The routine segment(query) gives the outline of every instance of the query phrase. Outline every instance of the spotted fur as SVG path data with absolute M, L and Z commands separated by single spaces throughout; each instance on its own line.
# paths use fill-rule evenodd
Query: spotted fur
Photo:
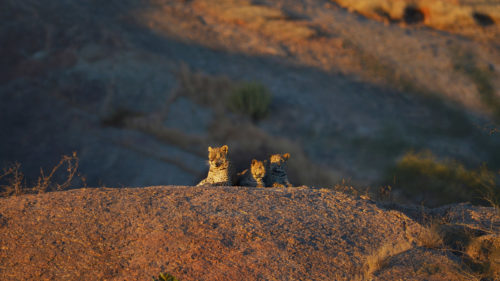
M 250 173 L 248 169 L 247 169 L 240 173 L 238 173 L 239 181 L 239 185 L 243 186 L 256 187 L 263 187 L 265 186 L 264 181 L 264 177 L 266 173 L 266 169 L 265 165 L 268 161 L 259 161 L 255 159 L 253 159 L 251 163 Z
M 286 171 L 287 163 L 286 163 L 290 156 L 289 152 L 284 154 L 274 154 L 270 156 L 269 163 L 266 170 L 265 185 L 268 187 L 290 187 L 292 186 L 289 181 Z
M 218 186 L 216 185 L 226 186 L 231 185 L 229 174 L 229 162 L 227 154 L 228 154 L 228 145 L 223 145 L 222 147 L 216 148 L 208 147 L 209 155 L 208 153 L 209 163 L 209 171 L 206 179 L 202 180 L 197 186 L 204 185 L 211 185 Z

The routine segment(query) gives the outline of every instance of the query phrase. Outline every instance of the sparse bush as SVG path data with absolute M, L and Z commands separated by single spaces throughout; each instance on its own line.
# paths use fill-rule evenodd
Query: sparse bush
M 43 169 L 40 169 L 40 175 L 37 181 L 37 184 L 33 187 L 33 191 L 39 193 L 56 190 L 60 191 L 68 188 L 77 174 L 77 172 L 79 165 L 79 160 L 76 152 L 73 152 L 71 156 L 65 155 L 61 158 L 60 162 L 54 166 L 49 174 L 45 176 Z M 53 182 L 55 174 L 63 165 L 66 165 L 66 171 L 67 173 L 65 181 L 62 183 Z
M 488 203 L 484 198 L 487 193 L 493 201 L 500 196 L 500 190 L 497 184 L 496 175 L 484 165 L 475 170 L 469 170 L 456 160 L 449 159 L 440 161 L 429 151 L 419 153 L 410 152 L 403 156 L 394 167 L 390 173 L 390 177 L 393 181 L 393 186 L 398 188 L 409 197 L 430 206 L 459 202 L 471 201 L 473 203 L 485 204 Z
M 158 278 L 153 277 L 153 281 L 179 281 L 178 279 L 169 273 L 160 273 L 158 277 Z
M 233 91 L 233 93 L 228 97 L 227 104 L 228 109 L 236 113 L 240 113 L 249 116 L 252 120 L 256 121 L 265 117 L 266 117 L 269 111 L 269 107 L 271 102 L 271 94 L 267 88 L 263 85 L 255 82 L 249 83 L 243 83 Z
M 0 177 L 1 182 L 2 181 L 6 183 L 0 186 L 0 197 L 4 197 L 12 195 L 19 195 L 25 193 L 24 175 L 20 169 L 21 166 L 20 163 L 14 163 L 11 167 L 4 169 L 3 173 Z
M 265 86 L 260 83 L 254 82 L 246 82 L 240 83 L 223 76 L 215 76 L 204 74 L 200 72 L 194 72 L 184 65 L 181 65 L 177 74 L 179 82 L 179 87 L 174 94 L 180 96 L 184 96 L 201 105 L 208 105 L 215 111 L 216 115 L 224 116 L 227 110 L 240 114 L 248 116 L 255 121 L 264 118 L 268 114 L 272 96 L 270 92 Z
M 6 169 L 4 169 L 3 174 L 0 175 L 0 197 L 4 197 L 29 193 L 41 193 L 49 191 L 58 191 L 66 189 L 72 184 L 77 175 L 85 185 L 85 178 L 77 173 L 79 164 L 79 160 L 75 151 L 70 156 L 64 155 L 61 159 L 59 163 L 54 166 L 50 172 L 46 175 L 43 169 L 40 169 L 40 175 L 34 185 L 29 186 L 21 170 L 21 164 L 17 163 Z M 63 165 L 66 165 L 66 173 L 64 182 L 60 183 L 54 182 L 56 175 Z

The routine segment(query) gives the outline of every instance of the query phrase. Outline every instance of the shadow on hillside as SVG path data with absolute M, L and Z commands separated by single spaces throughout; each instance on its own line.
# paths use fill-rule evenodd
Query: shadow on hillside
M 141 8 L 136 1 L 99 3 L 95 1 L 65 2 L 38 5 L 34 0 L 10 4 L 18 7 L 1 19 L 7 22 L 0 31 L 0 41 L 10 43 L 3 46 L 4 61 L 1 65 L 0 110 L 1 132 L 11 132 L 0 140 L 0 163 L 19 161 L 24 164 L 26 176 L 37 177 L 40 167 L 56 161 L 62 155 L 74 150 L 79 151 L 82 173 L 86 174 L 88 185 L 132 185 L 191 184 L 206 172 L 204 153 L 207 145 L 228 143 L 244 156 L 234 162 L 248 163 L 254 155 L 262 156 L 264 152 L 292 152 L 290 178 L 297 184 L 332 186 L 343 178 L 352 178 L 355 182 L 376 184 L 396 159 L 411 149 L 431 149 L 441 156 L 451 156 L 474 166 L 487 161 L 495 168 L 500 164 L 500 153 L 491 153 L 497 142 L 477 128 L 461 110 L 436 98 L 418 96 L 363 82 L 356 78 L 301 65 L 291 58 L 231 53 L 159 34 L 139 25 L 129 17 L 129 12 Z M 216 102 L 225 103 L 223 99 L 202 103 L 192 96 L 180 96 L 169 104 L 170 113 L 162 122 L 153 124 L 150 118 L 157 113 L 175 92 L 184 90 L 177 75 L 182 64 L 208 81 L 224 77 L 230 81 L 259 81 L 274 93 L 269 116 L 258 122 L 217 108 Z M 131 113 L 120 118 L 141 119 L 147 126 L 132 127 L 124 125 L 101 127 L 103 118 L 118 110 Z M 192 83 L 196 94 L 203 96 L 211 84 Z M 60 10 L 64 16 L 59 19 L 51 16 Z M 186 150 L 186 143 L 201 146 Z

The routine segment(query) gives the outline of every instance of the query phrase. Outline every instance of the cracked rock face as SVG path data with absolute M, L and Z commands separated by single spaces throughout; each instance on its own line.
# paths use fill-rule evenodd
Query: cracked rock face
M 381 280 L 404 278 L 415 280 L 467 280 L 458 265 L 458 259 L 447 252 L 418 248 L 418 236 L 424 230 L 422 226 L 399 211 L 383 209 L 371 201 L 329 190 L 304 188 L 260 189 L 237 187 L 194 187 L 162 186 L 160 187 L 112 189 L 84 189 L 14 197 L 0 199 L 0 280 L 43 279 L 60 280 L 75 278 L 86 280 L 148 280 L 162 272 L 169 272 L 181 280 L 300 280 L 306 276 L 308 280 L 359 280 L 377 278 Z M 432 266 L 425 267 L 425 262 L 432 262 Z

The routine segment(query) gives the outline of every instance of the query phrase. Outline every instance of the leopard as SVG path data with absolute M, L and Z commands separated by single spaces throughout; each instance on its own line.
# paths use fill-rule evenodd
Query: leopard
M 293 185 L 289 181 L 286 171 L 287 165 L 287 161 L 290 157 L 289 152 L 284 154 L 274 154 L 270 156 L 266 170 L 266 175 L 264 180 L 266 187 L 290 187 Z
M 208 148 L 208 159 L 209 169 L 207 177 L 196 185 L 199 186 L 205 185 L 216 186 L 227 186 L 231 185 L 231 182 L 229 174 L 230 164 L 228 157 L 228 145 L 222 145 L 224 146 L 212 148 L 210 145 Z
M 259 161 L 255 159 L 252 159 L 250 170 L 247 169 L 238 174 L 238 184 L 242 186 L 255 187 L 261 188 L 265 186 L 264 182 L 264 178 L 266 173 L 266 168 L 267 160 Z

